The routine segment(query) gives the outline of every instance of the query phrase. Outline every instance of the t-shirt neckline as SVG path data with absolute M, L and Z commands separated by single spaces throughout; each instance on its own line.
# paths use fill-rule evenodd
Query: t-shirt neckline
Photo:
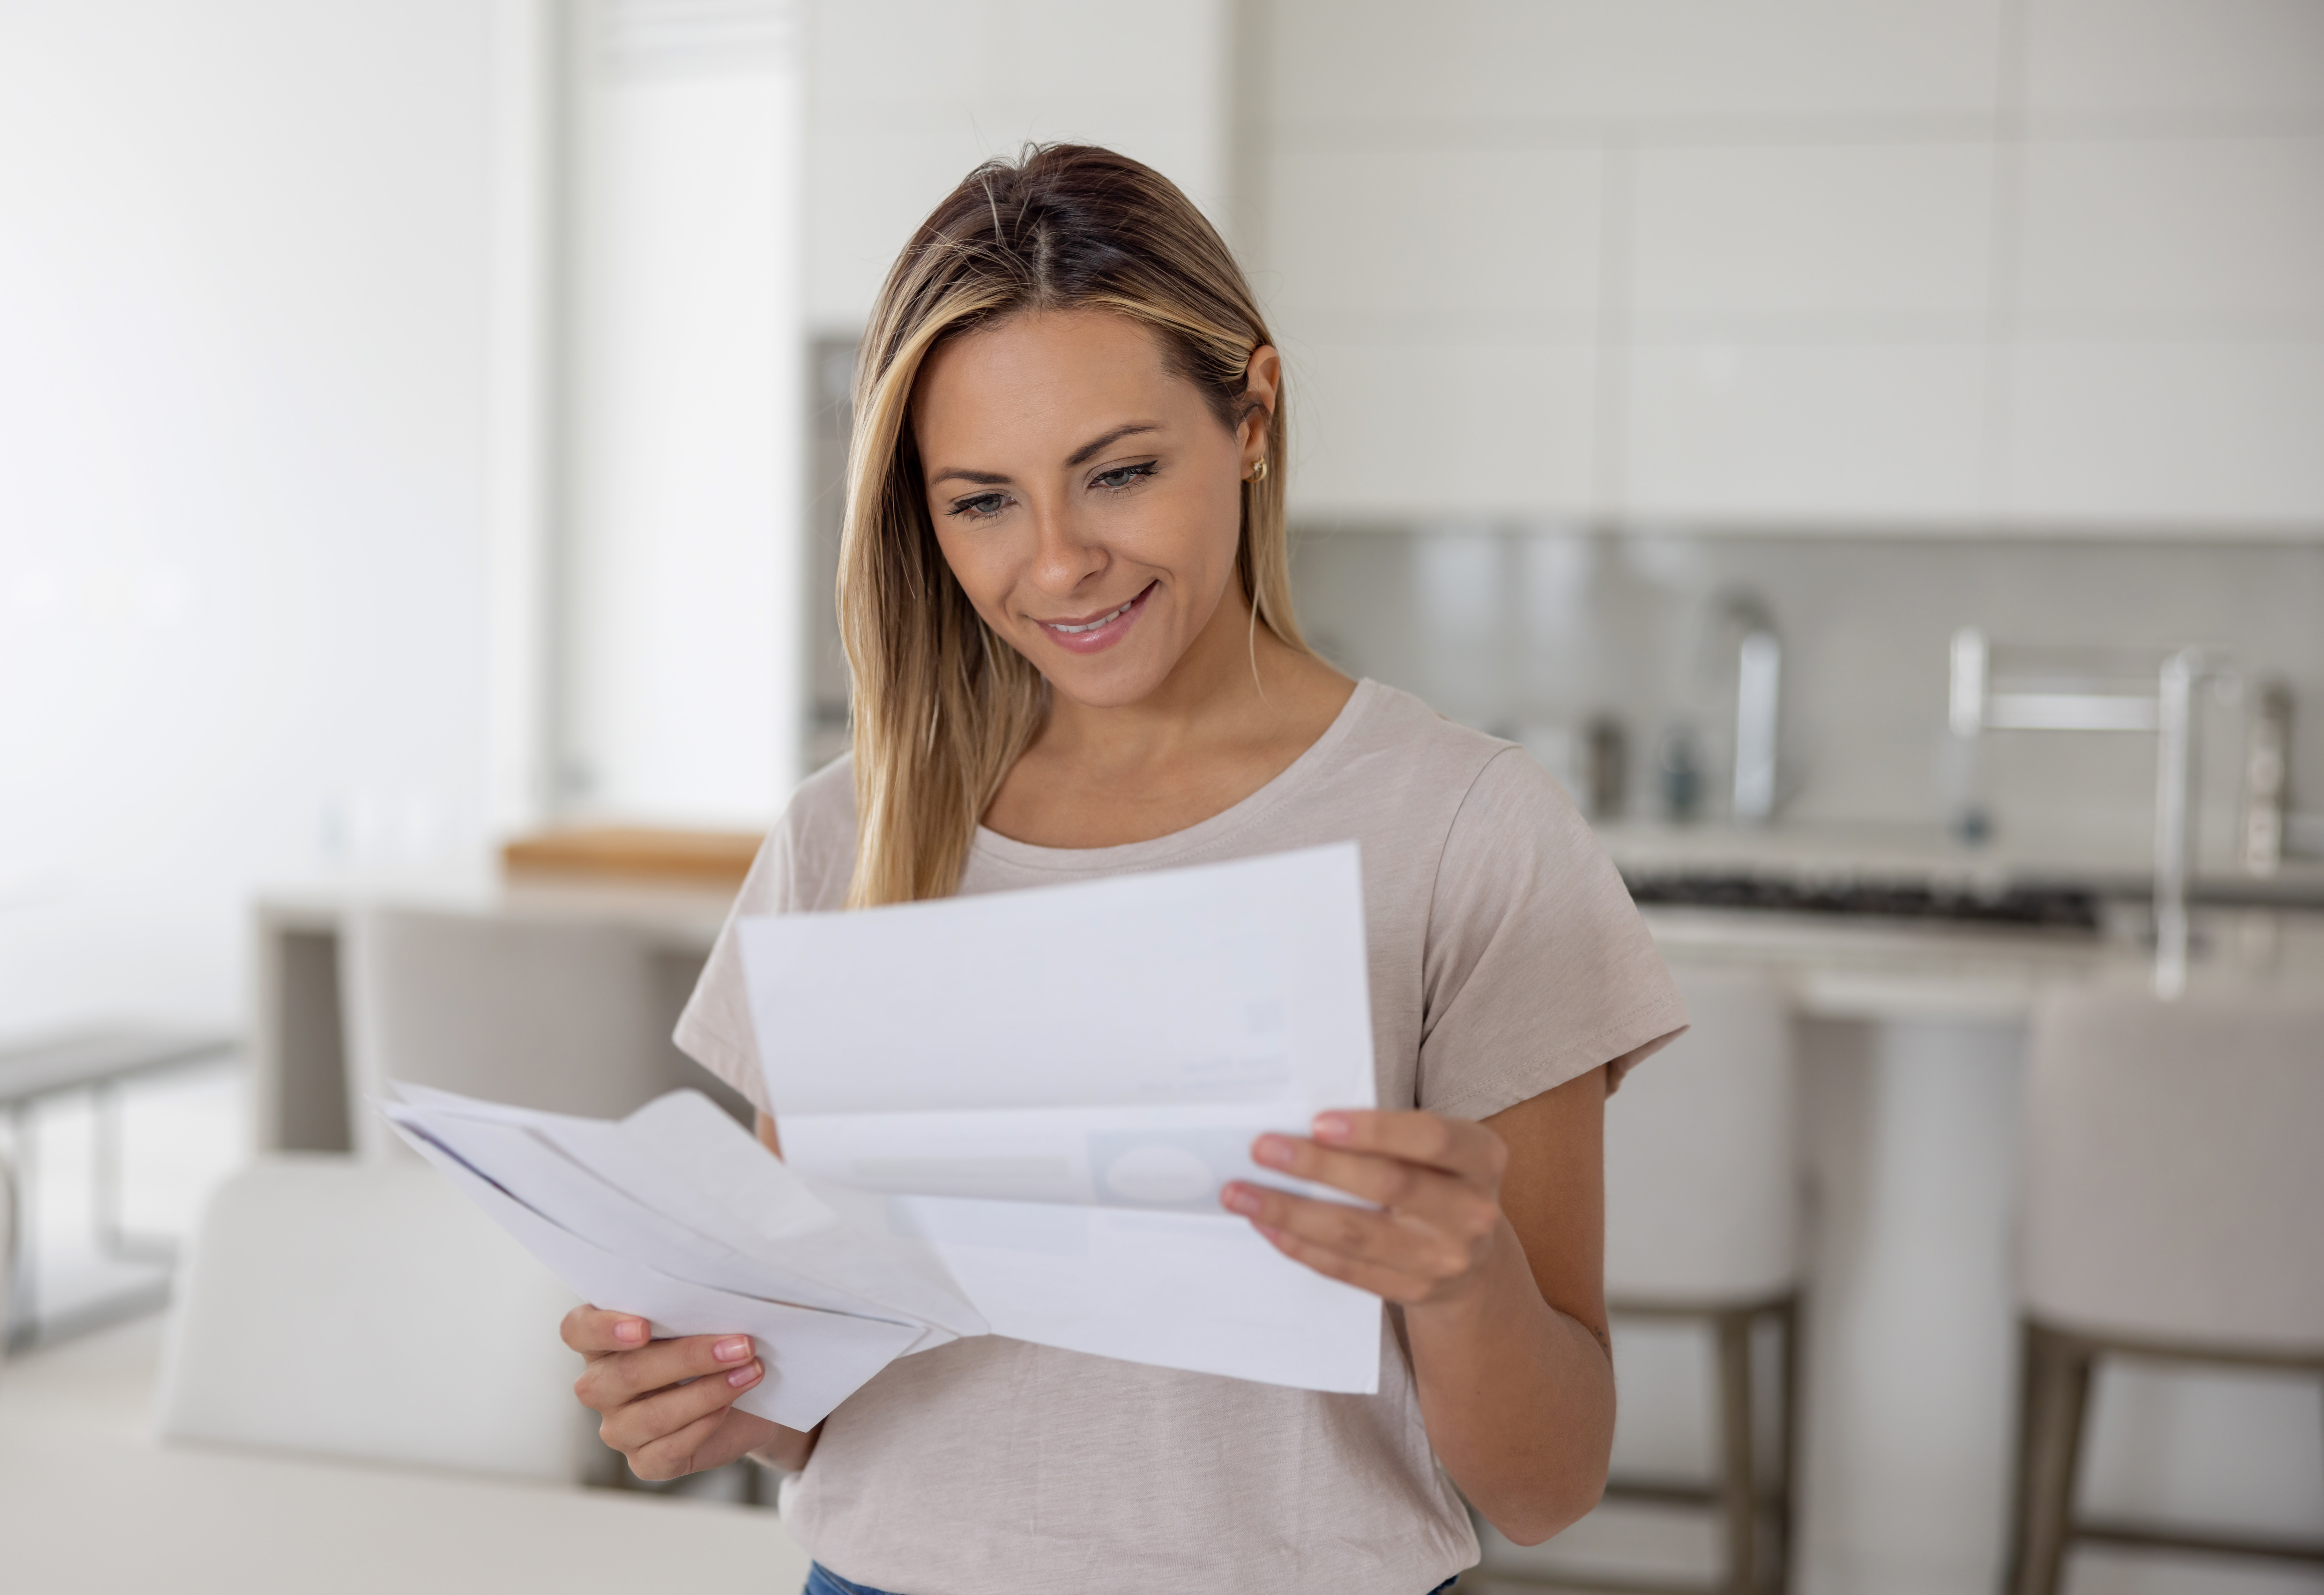
M 1291 763 L 1259 788 L 1221 812 L 1184 829 L 1148 840 L 1094 848 L 1052 848 L 1012 839 L 979 824 L 973 834 L 972 854 L 1016 867 L 1056 871 L 1112 873 L 1148 866 L 1175 855 L 1200 852 L 1259 819 L 1308 783 L 1370 710 L 1380 689 L 1371 678 L 1363 677 L 1329 727 Z

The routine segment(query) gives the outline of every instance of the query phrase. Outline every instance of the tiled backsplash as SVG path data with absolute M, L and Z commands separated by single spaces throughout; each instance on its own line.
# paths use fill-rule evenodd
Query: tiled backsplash
M 1947 747 L 1948 640 L 1960 625 L 1976 623 L 1997 644 L 2154 651 L 2194 642 L 2231 650 L 2247 681 L 2282 678 L 2293 693 L 2292 805 L 2324 808 L 2324 544 L 1949 538 L 1599 535 L 1435 525 L 1401 532 L 1306 529 L 1294 545 L 1300 616 L 1313 641 L 1344 668 L 1416 691 L 1452 717 L 1526 742 L 1576 785 L 1584 726 L 1601 714 L 1622 723 L 1629 743 L 1627 819 L 1658 819 L 1657 746 L 1678 725 L 1692 729 L 1704 772 L 1704 819 L 1718 821 L 1731 755 L 1736 629 L 1724 617 L 1733 598 L 1754 599 L 1771 614 L 1782 642 L 1781 816 L 1791 819 L 1941 825 L 1961 780 Z M 2153 827 L 2153 739 L 2146 734 L 2014 733 L 1988 735 L 1976 790 L 2014 846 L 2141 853 Z M 2216 701 L 2205 707 L 2204 829 L 2207 860 L 2226 860 L 2239 793 L 2246 708 Z

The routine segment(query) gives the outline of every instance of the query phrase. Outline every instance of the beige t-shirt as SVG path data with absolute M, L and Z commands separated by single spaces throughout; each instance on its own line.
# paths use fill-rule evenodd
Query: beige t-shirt
M 1324 1394 L 1139 1365 L 992 1336 L 963 1341 L 893 1363 L 830 1415 L 807 1467 L 783 1491 L 786 1523 L 817 1559 L 845 1579 L 905 1595 L 1150 1595 L 1154 1590 L 1263 1590 L 1288 1595 L 1421 1595 L 1478 1558 L 1467 1516 L 1432 1453 L 1392 1311 L 1384 1324 L 1379 1394 Z M 1353 839 L 1360 844 L 1379 1104 L 1481 1119 L 1607 1063 L 1632 1063 L 1683 1029 L 1686 1019 L 1667 972 L 1612 865 L 1561 788 L 1517 747 L 1448 723 L 1411 696 L 1366 680 L 1318 742 L 1268 786 L 1213 818 L 1155 841 L 1090 850 L 1044 849 L 979 829 L 960 890 L 969 895 L 1232 859 Z M 852 770 L 844 760 L 806 781 L 761 853 L 734 908 L 736 915 L 837 909 L 843 903 L 854 857 Z M 676 1032 L 678 1045 L 763 1107 L 765 1098 L 731 921 Z

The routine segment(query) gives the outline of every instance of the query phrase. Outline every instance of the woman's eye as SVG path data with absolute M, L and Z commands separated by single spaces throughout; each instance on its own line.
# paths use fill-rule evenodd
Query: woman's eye
M 1120 467 L 1100 474 L 1093 479 L 1093 485 L 1106 490 L 1118 491 L 1130 487 L 1141 479 L 1152 477 L 1157 472 L 1157 462 L 1146 462 L 1141 464 Z
M 999 512 L 1007 503 L 1006 496 L 1000 493 L 984 493 L 955 501 L 950 509 L 953 515 L 972 519 L 987 518 Z

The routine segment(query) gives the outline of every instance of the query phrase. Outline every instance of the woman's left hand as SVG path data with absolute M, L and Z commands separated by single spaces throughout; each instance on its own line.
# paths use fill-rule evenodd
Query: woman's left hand
M 1221 1194 L 1223 1206 L 1249 1219 L 1281 1252 L 1319 1272 L 1410 1307 L 1455 1301 L 1479 1286 L 1505 1224 L 1499 1197 L 1508 1151 L 1499 1137 L 1482 1124 L 1427 1112 L 1345 1110 L 1318 1114 L 1309 1139 L 1264 1134 L 1252 1146 L 1254 1162 L 1379 1203 L 1377 1212 L 1244 1182 L 1231 1182 Z

